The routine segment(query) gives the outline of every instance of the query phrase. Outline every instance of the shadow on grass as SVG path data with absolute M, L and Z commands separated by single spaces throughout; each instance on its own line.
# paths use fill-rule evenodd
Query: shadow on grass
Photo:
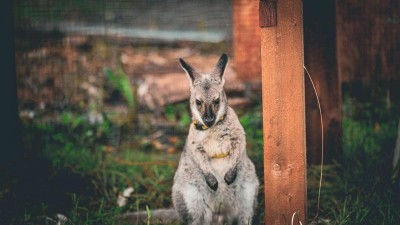
M 72 171 L 67 168 L 56 170 L 51 166 L 51 162 L 47 159 L 39 157 L 35 157 L 19 161 L 15 164 L 6 166 L 1 169 L 0 176 L 1 181 L 0 208 L 0 218 L 1 224 L 12 224 L 43 223 L 47 219 L 44 217 L 52 217 L 59 213 L 63 214 L 72 210 L 74 206 L 72 200 L 74 196 L 82 196 L 86 198 L 96 198 L 96 192 L 92 182 L 92 178 Z

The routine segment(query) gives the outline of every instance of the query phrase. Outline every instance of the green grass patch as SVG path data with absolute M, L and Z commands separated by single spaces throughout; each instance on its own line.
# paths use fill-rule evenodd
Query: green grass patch
M 397 134 L 397 125 L 400 115 L 396 104 L 389 108 L 383 105 L 384 101 L 375 101 L 371 98 L 363 101 L 347 96 L 344 102 L 344 111 L 342 123 L 343 129 L 343 158 L 330 165 L 324 165 L 324 178 L 321 195 L 321 210 L 319 216 L 322 220 L 319 224 L 397 224 L 400 219 L 400 195 L 398 191 L 400 187 L 399 179 L 392 176 L 393 170 L 392 166 L 393 152 Z M 308 170 L 308 189 L 309 199 L 308 203 L 309 219 L 313 219 L 316 212 L 319 171 L 319 166 L 310 166 Z
M 103 126 L 87 124 L 82 116 L 70 114 L 63 114 L 57 124 L 31 124 L 25 127 L 25 142 L 26 147 L 36 153 L 29 156 L 29 164 L 39 160 L 49 165 L 39 169 L 33 176 L 42 176 L 43 186 L 49 186 L 54 185 L 54 190 L 49 189 L 45 195 L 53 196 L 51 201 L 42 196 L 25 199 L 26 204 L 23 215 L 15 214 L 10 218 L 13 224 L 52 224 L 51 220 L 56 220 L 56 214 L 66 215 L 69 224 L 119 224 L 118 217 L 123 213 L 129 211 L 144 210 L 146 206 L 152 208 L 172 207 L 171 196 L 172 179 L 177 166 L 179 154 L 166 154 L 151 150 L 132 149 L 128 147 L 124 148 L 117 148 L 107 145 L 104 140 L 107 131 L 99 132 Z M 19 200 L 18 195 L 25 195 L 19 192 L 16 186 L 30 179 L 25 173 L 15 185 L 10 187 L 11 191 L 5 193 L 1 201 L 6 201 L 7 194 L 17 195 L 17 197 L 8 201 Z M 129 186 L 135 190 L 127 200 L 127 204 L 121 207 L 117 205 L 118 196 Z M 55 181 L 76 182 L 76 187 L 71 189 L 59 187 L 66 184 L 56 184 Z M 33 185 L 32 193 L 40 192 L 42 185 Z M 41 207 L 36 207 L 38 203 Z
M 11 224 L 52 224 L 51 220 L 56 220 L 57 214 L 61 214 L 68 218 L 67 224 L 121 224 L 118 218 L 124 212 L 172 207 L 171 196 L 171 189 L 180 151 L 170 154 L 155 149 L 143 139 L 148 138 L 145 132 L 130 137 L 130 141 L 133 145 L 123 144 L 118 147 L 107 145 L 107 137 L 111 135 L 112 123 L 105 118 L 102 124 L 90 125 L 84 115 L 70 112 L 62 114 L 54 123 L 32 123 L 25 126 L 24 144 L 26 149 L 30 149 L 27 162 L 33 164 L 20 176 L 10 178 L 0 185 L 0 202 L 8 203 L 12 208 L 15 201 L 23 202 L 10 218 Z M 340 160 L 324 167 L 324 178 L 321 193 L 321 207 L 319 215 L 319 224 L 397 224 L 400 219 L 400 196 L 398 192 L 400 185 L 399 178 L 392 178 L 392 161 L 393 151 L 397 130 L 398 115 L 393 110 L 378 112 L 376 108 L 365 104 L 358 105 L 346 99 L 343 120 L 343 156 Z M 239 111 L 239 118 L 246 132 L 248 154 L 254 163 L 260 182 L 259 202 L 254 218 L 254 224 L 264 224 L 264 218 L 263 139 L 261 106 L 257 104 L 245 111 Z M 170 128 L 181 132 L 191 123 L 186 103 L 167 106 L 164 110 L 164 117 L 177 127 Z M 310 223 L 316 213 L 319 175 L 319 165 L 308 166 L 308 217 Z M 119 207 L 117 203 L 118 197 L 128 186 L 134 189 L 125 206 Z M 22 197 L 27 190 L 31 198 Z M 351 107 L 363 107 L 362 111 Z M 39 191 L 46 194 L 36 196 Z M 43 169 L 34 169 L 38 166 Z

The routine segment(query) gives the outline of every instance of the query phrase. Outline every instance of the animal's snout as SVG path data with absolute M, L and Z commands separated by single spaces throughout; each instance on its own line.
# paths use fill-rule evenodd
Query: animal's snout
M 215 121 L 215 117 L 216 117 L 212 110 L 212 109 L 211 105 L 205 105 L 205 111 L 203 116 L 203 120 L 205 124 L 207 127 L 211 127 L 213 125 Z
M 213 116 L 211 117 L 204 117 L 203 120 L 205 124 L 207 127 L 211 127 L 214 123 L 215 121 L 215 117 Z

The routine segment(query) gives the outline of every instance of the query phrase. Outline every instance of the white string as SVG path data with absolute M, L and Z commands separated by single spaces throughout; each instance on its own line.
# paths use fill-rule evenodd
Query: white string
M 312 85 L 317 99 L 320 116 L 321 130 L 321 156 L 320 175 L 319 186 L 317 204 L 317 212 L 315 216 L 312 221 L 313 221 L 318 217 L 320 209 L 320 200 L 322 183 L 323 175 L 324 155 L 324 136 L 323 129 L 324 131 L 323 124 L 323 119 L 320 101 L 318 95 L 318 94 L 313 81 L 310 74 L 304 64 L 303 66 L 310 80 Z
M 291 225 L 294 225 L 294 218 L 297 213 L 297 211 L 292 214 Z M 301 225 L 302 225 L 301 221 L 300 220 L 297 222 Z

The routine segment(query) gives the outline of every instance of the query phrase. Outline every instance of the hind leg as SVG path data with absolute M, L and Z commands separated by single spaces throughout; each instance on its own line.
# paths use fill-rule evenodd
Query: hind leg
M 251 183 L 244 183 L 244 184 L 240 186 L 240 190 L 238 192 L 236 207 L 238 225 L 251 225 L 254 212 L 256 204 L 257 204 L 258 186 L 258 181 Z
M 212 212 L 205 203 L 204 197 L 198 189 L 197 187 L 190 185 L 185 185 L 185 187 L 180 187 L 179 190 L 173 190 L 173 199 L 175 208 L 178 212 L 178 213 L 185 224 L 196 225 L 207 225 L 211 224 L 212 220 Z
M 173 202 L 175 210 L 177 210 L 179 216 L 181 220 L 184 224 L 187 224 L 189 220 L 189 214 L 184 198 L 182 193 L 180 192 L 182 191 L 175 191 L 174 189 L 173 194 Z

